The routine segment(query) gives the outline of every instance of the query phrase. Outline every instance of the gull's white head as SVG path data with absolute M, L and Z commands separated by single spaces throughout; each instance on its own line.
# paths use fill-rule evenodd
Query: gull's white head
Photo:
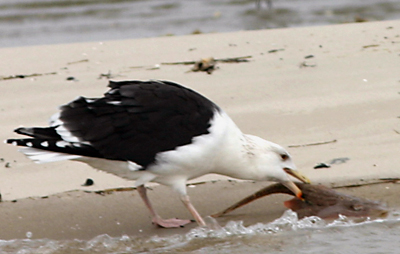
M 292 191 L 297 197 L 302 198 L 302 193 L 298 187 L 293 183 L 289 176 L 291 176 L 305 183 L 310 183 L 309 179 L 296 170 L 296 167 L 289 153 L 284 148 L 277 144 L 252 135 L 246 135 L 247 143 L 246 148 L 248 155 L 248 159 L 250 166 L 249 170 L 254 180 L 259 180 L 280 182 Z

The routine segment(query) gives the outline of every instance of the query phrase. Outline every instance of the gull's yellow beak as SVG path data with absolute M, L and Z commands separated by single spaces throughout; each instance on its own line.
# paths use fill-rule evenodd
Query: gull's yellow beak
M 296 197 L 302 200 L 304 200 L 302 191 L 296 186 L 296 184 L 289 180 L 287 181 L 283 181 L 282 184 L 284 185 L 295 194 Z M 301 181 L 305 183 L 310 183 L 310 181 L 307 177 L 303 175 L 298 171 L 292 169 L 286 168 L 284 168 L 284 171 L 288 174 Z
M 284 171 L 288 174 L 299 180 L 304 183 L 308 183 L 308 184 L 312 182 L 306 177 L 307 176 L 302 175 L 299 171 L 287 168 L 284 168 Z

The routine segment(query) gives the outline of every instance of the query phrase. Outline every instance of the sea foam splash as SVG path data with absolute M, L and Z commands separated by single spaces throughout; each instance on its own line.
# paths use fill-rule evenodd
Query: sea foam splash
M 34 254 L 93 253 L 112 253 L 116 254 L 123 253 L 176 253 L 180 252 L 189 253 L 230 253 L 247 244 L 254 246 L 254 239 L 260 238 L 261 245 L 263 244 L 268 245 L 272 249 L 269 253 L 280 253 L 280 249 L 284 248 L 288 243 L 283 240 L 279 240 L 277 245 L 272 239 L 284 235 L 283 239 L 293 238 L 295 237 L 287 237 L 295 234 L 301 244 L 302 240 L 299 236 L 310 234 L 315 230 L 349 227 L 386 222 L 397 224 L 400 222 L 400 213 L 393 213 L 388 219 L 370 220 L 366 220 L 362 222 L 357 222 L 344 216 L 330 222 L 315 216 L 303 218 L 299 220 L 296 213 L 288 209 L 281 217 L 270 223 L 259 223 L 245 227 L 242 221 L 230 221 L 224 227 L 220 227 L 214 219 L 208 218 L 211 227 L 196 228 L 183 235 L 174 235 L 166 237 L 153 236 L 148 238 L 124 235 L 120 237 L 112 237 L 106 234 L 97 236 L 89 241 L 81 240 L 20 239 L 8 240 L 0 240 L 0 253 Z M 276 252 L 273 251 L 275 245 Z M 301 230 L 301 234 L 297 233 Z

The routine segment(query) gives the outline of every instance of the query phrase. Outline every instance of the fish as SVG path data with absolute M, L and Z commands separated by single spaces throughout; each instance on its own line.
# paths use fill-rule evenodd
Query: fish
M 388 208 L 380 202 L 341 193 L 334 190 L 323 185 L 317 185 L 301 183 L 295 183 L 303 193 L 303 200 L 296 197 L 284 202 L 284 206 L 296 212 L 299 219 L 312 216 L 317 216 L 323 219 L 335 219 L 342 215 L 348 217 L 367 218 L 385 218 L 388 214 Z M 258 199 L 268 195 L 281 193 L 285 194 L 294 195 L 291 191 L 281 184 L 277 183 L 268 186 L 245 198 L 224 210 L 210 216 L 215 218 L 226 214 L 238 208 Z

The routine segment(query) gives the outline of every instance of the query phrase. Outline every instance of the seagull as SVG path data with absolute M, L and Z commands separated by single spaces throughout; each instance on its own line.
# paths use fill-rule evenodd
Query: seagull
M 256 136 L 243 134 L 227 114 L 217 105 L 197 92 L 173 82 L 156 80 L 142 81 L 133 80 L 129 81 L 109 81 L 110 89 L 100 98 L 92 98 L 80 97 L 60 107 L 59 112 L 51 116 L 48 127 L 20 127 L 13 131 L 30 137 L 21 139 L 7 139 L 6 143 L 21 146 L 20 151 L 37 163 L 42 163 L 68 160 L 84 162 L 93 167 L 129 180 L 135 180 L 134 186 L 150 212 L 153 224 L 166 228 L 182 227 L 193 221 L 181 219 L 163 219 L 155 210 L 146 193 L 146 183 L 153 182 L 168 186 L 178 193 L 183 203 L 200 226 L 206 226 L 205 222 L 191 202 L 186 189 L 187 180 L 211 173 L 247 180 L 280 182 L 291 190 L 297 197 L 302 198 L 302 192 L 288 176 L 292 176 L 303 182 L 308 183 L 308 179 L 297 171 L 289 153 L 282 147 Z

